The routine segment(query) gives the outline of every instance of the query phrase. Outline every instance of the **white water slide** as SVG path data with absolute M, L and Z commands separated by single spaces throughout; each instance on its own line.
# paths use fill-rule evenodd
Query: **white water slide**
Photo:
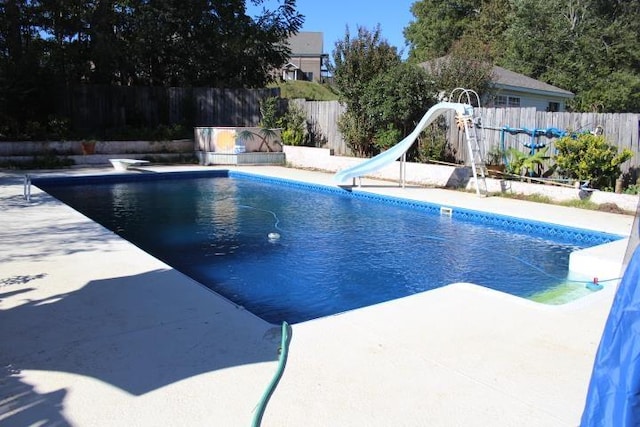
M 361 177 L 378 170 L 394 162 L 399 159 L 406 153 L 416 140 L 422 131 L 429 125 L 434 122 L 437 117 L 450 110 L 454 110 L 461 116 L 473 116 L 473 107 L 468 104 L 445 102 L 440 102 L 429 109 L 422 118 L 414 130 L 406 137 L 398 143 L 389 149 L 375 156 L 356 165 L 343 170 L 335 174 L 334 181 L 338 183 L 342 183 L 348 179 Z

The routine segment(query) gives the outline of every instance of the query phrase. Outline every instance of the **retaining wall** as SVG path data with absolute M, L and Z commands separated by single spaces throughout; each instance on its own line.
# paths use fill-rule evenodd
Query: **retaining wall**
M 492 192 L 501 192 L 528 195 L 539 195 L 548 197 L 555 201 L 577 200 L 586 198 L 597 204 L 612 203 L 625 210 L 635 212 L 638 206 L 639 196 L 598 191 L 586 191 L 571 187 L 558 186 L 487 178 L 487 191 Z M 470 177 L 470 168 L 465 166 L 461 167 L 413 163 L 407 162 L 405 180 L 409 184 L 439 187 L 464 188 L 471 191 L 475 191 L 475 182 Z M 299 168 L 320 170 L 330 172 L 336 172 L 364 161 L 365 159 L 352 157 L 334 156 L 330 149 L 306 147 L 283 146 L 288 165 Z M 391 165 L 384 168 L 366 177 L 400 182 L 400 162 L 396 161 Z
M 182 140 L 160 141 L 96 141 L 94 154 L 83 155 L 82 141 L 0 141 L 0 162 L 6 162 L 25 163 L 33 161 L 35 156 L 55 156 L 72 159 L 77 165 L 86 164 L 94 165 L 109 164 L 109 158 L 127 158 L 138 159 L 153 158 L 157 160 L 170 161 L 194 155 L 194 141 L 190 139 Z

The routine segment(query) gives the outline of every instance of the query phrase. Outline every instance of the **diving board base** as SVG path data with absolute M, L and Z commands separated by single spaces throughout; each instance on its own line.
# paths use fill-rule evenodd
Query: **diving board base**
M 149 161 L 133 159 L 108 159 L 116 171 L 125 171 L 131 168 L 131 167 L 138 166 L 149 163 Z

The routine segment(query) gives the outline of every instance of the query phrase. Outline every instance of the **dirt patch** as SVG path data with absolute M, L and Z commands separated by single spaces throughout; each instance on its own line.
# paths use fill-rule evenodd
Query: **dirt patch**
M 612 213 L 623 214 L 628 214 L 630 213 L 620 207 L 616 204 L 614 203 L 603 203 L 598 205 L 598 210 L 600 211 Z

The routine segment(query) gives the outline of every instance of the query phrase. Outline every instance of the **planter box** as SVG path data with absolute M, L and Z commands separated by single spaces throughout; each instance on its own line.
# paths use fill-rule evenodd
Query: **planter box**
M 264 130 L 259 127 L 196 127 L 194 130 L 195 150 L 197 151 L 221 153 L 226 154 L 233 154 L 257 152 L 282 152 L 282 146 L 280 133 L 280 129 L 272 129 L 269 135 L 263 135 Z
M 639 196 L 598 191 L 592 191 L 586 192 L 579 189 L 498 179 L 486 178 L 488 192 L 503 192 L 523 194 L 527 195 L 538 194 L 548 197 L 556 201 L 574 200 L 588 198 L 593 202 L 598 204 L 612 203 L 623 209 L 631 212 L 635 211 L 639 203 Z M 474 179 L 470 177 L 470 167 L 455 167 L 429 164 L 407 163 L 406 168 L 406 179 L 407 183 L 431 186 L 457 188 L 465 188 L 470 191 L 475 191 L 475 184 Z M 294 167 L 315 169 L 330 172 L 335 172 L 362 162 L 367 159 L 338 156 L 333 156 L 330 149 L 298 146 L 284 146 L 284 151 L 287 156 L 287 162 Z M 369 177 L 399 182 L 400 161 L 372 173 Z
M 256 152 L 232 154 L 212 152 L 197 151 L 196 155 L 201 165 L 284 165 L 286 160 L 285 153 L 281 152 Z
M 331 149 L 300 146 L 290 146 L 286 145 L 283 149 L 287 156 L 287 162 L 294 167 L 315 169 L 334 172 L 362 163 L 367 159 L 332 155 Z M 428 186 L 445 187 L 462 187 L 469 181 L 470 168 L 463 166 L 430 165 L 406 162 L 406 182 Z M 399 182 L 400 177 L 401 162 L 397 161 L 368 175 L 367 177 Z

